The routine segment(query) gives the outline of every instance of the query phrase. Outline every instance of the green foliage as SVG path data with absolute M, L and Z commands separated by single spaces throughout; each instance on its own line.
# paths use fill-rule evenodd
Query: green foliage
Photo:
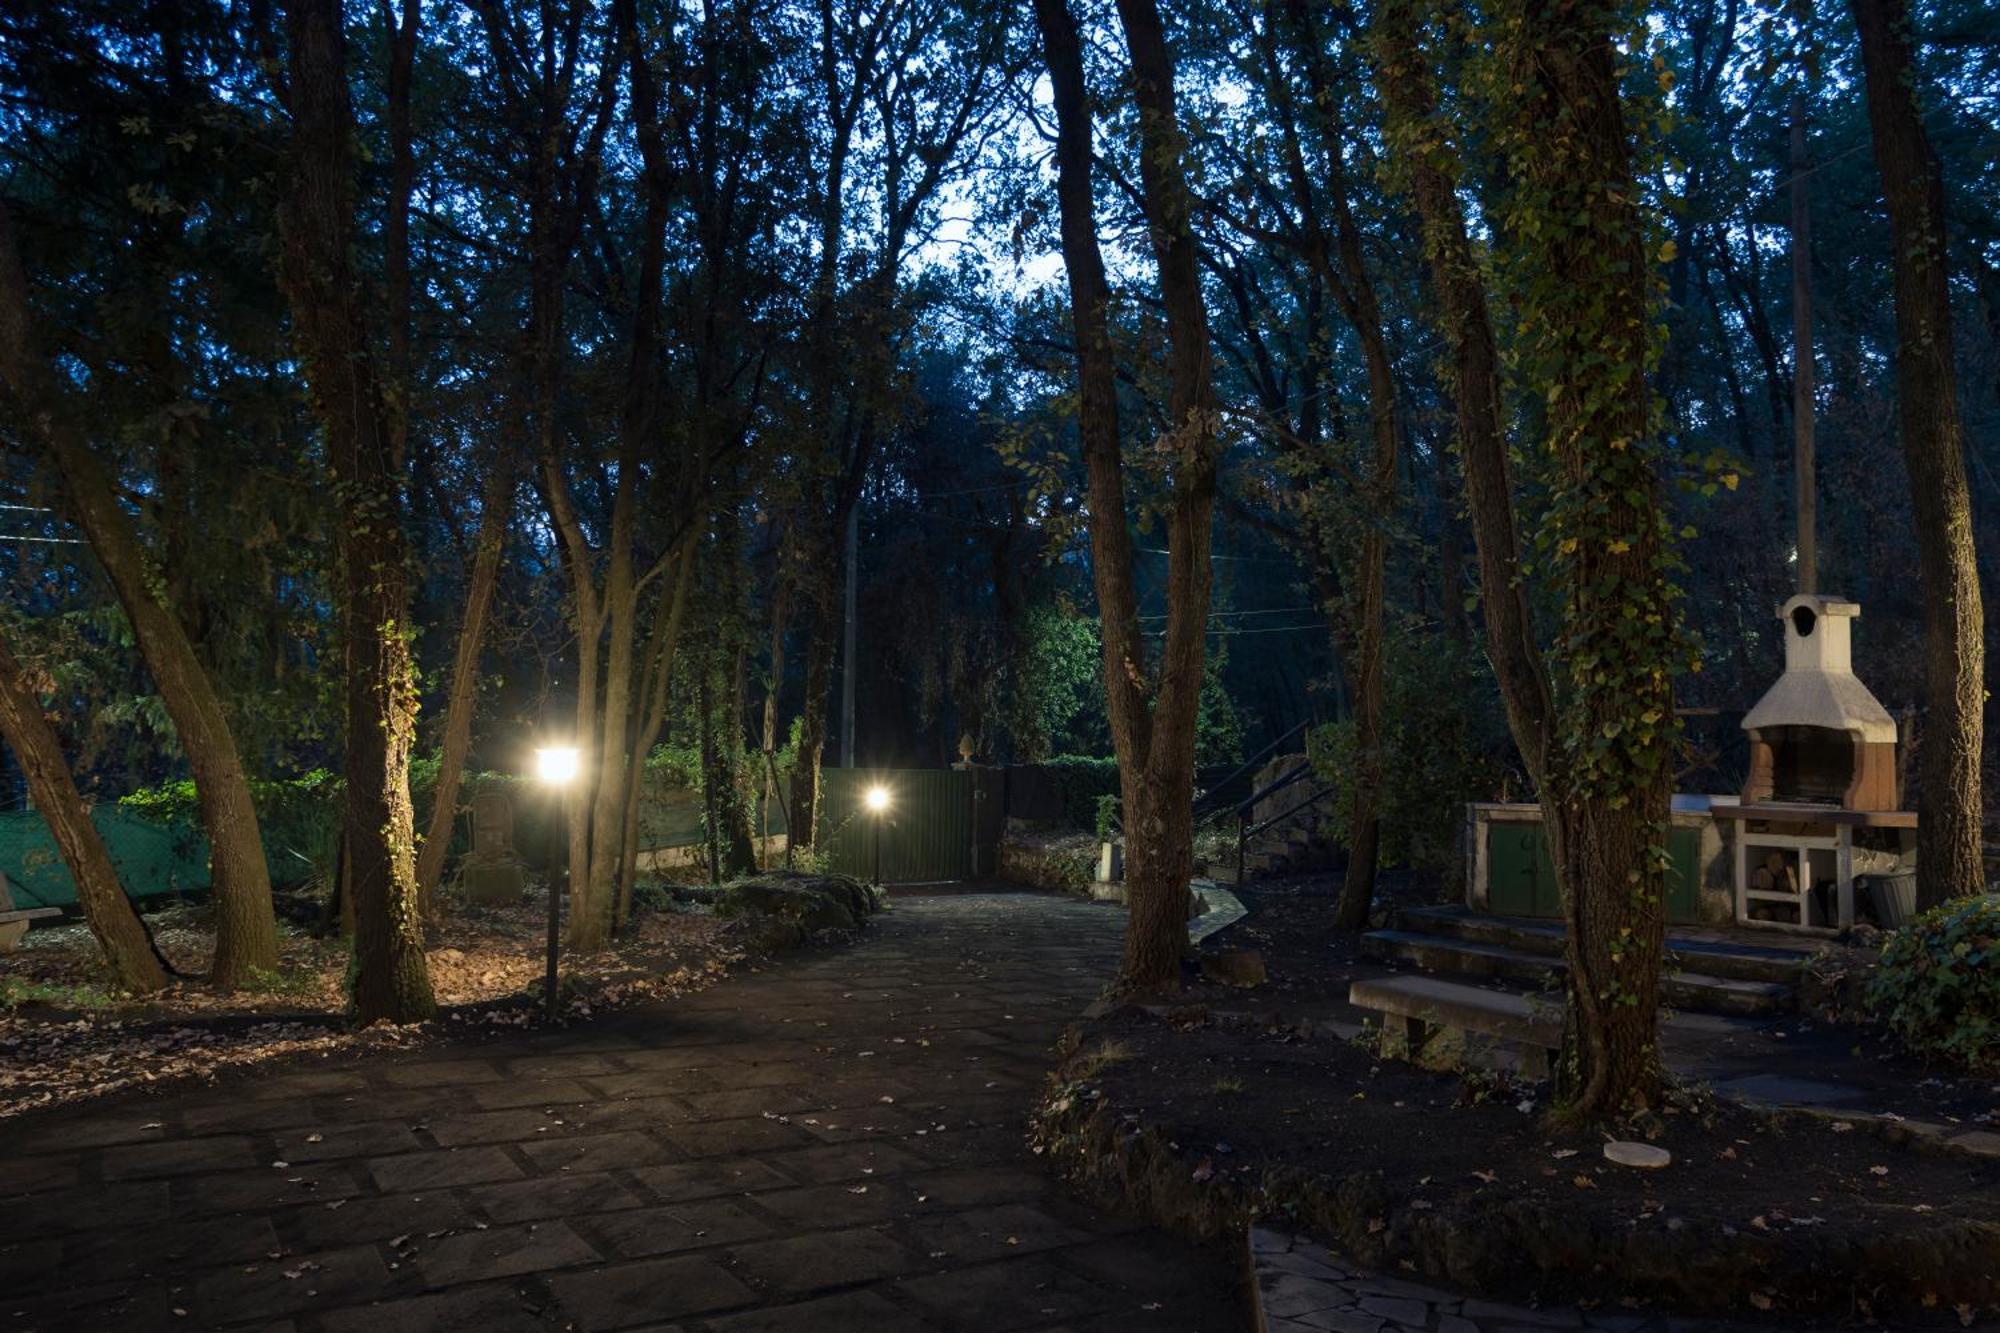
M 1121 790 L 1117 759 L 1077 755 L 1059 755 L 1037 766 L 1052 780 L 1062 809 L 1064 823 L 1077 829 L 1094 828 L 1097 823 L 1101 799 L 1107 797 L 1116 799 Z
M 1382 820 L 1380 854 L 1384 865 L 1405 864 L 1450 878 L 1461 869 L 1460 840 L 1464 802 L 1489 798 L 1502 781 L 1512 749 L 1490 677 L 1472 675 L 1454 653 L 1442 651 L 1407 627 L 1392 624 L 1385 646 L 1382 751 L 1396 760 L 1384 765 L 1377 806 Z M 1319 778 L 1337 784 L 1326 814 L 1329 833 L 1346 841 L 1356 775 L 1353 722 L 1344 720 L 1316 727 L 1308 736 L 1307 753 Z
M 2000 893 L 1952 901 L 1925 913 L 1890 936 L 1868 993 L 1868 1004 L 1912 1053 L 1942 1060 L 1985 1074 L 2000 1072 Z
M 330 877 L 342 808 L 343 779 L 325 769 L 315 769 L 299 777 L 279 781 L 251 779 L 249 785 L 257 810 L 260 830 L 273 883 L 280 886 L 322 885 Z M 136 790 L 118 801 L 121 809 L 175 831 L 191 852 L 203 836 L 197 791 L 191 779 L 179 779 Z
M 1107 793 L 1098 798 L 1094 828 L 1100 841 L 1109 841 L 1120 826 L 1120 796 Z
M 1108 747 L 1108 727 L 1103 720 L 1102 664 L 1098 621 L 1054 600 L 1037 605 L 1028 612 L 1014 673 L 1014 687 L 1005 712 L 1017 762 L 1038 762 L 1059 749 Z

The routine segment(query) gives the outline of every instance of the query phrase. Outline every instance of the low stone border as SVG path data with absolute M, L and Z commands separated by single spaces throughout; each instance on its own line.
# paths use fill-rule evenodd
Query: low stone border
M 1248 910 L 1235 894 L 1212 879 L 1196 878 L 1191 881 L 1191 890 L 1203 905 L 1203 912 L 1189 924 L 1190 944 L 1198 944 L 1248 916 Z
M 1628 1333 L 1636 1329 L 1672 1329 L 1681 1321 L 1624 1311 L 1589 1311 L 1567 1308 L 1534 1308 L 1498 1303 L 1363 1270 L 1337 1257 L 1329 1248 L 1287 1228 L 1252 1223 L 1245 1232 L 1245 1255 L 1256 1333 L 1520 1333 L 1547 1328 L 1603 1330 L 1607 1333 Z M 1701 1327 L 1713 1331 L 1721 1326 L 1705 1321 Z
M 1867 1112 L 1797 1104 L 1771 1103 L 1735 1099 L 1738 1105 L 1777 1121 L 1822 1122 L 1833 1132 L 1865 1131 L 1892 1144 L 1985 1160 L 2000 1159 L 2000 1131 L 1966 1129 L 1963 1125 L 1902 1116 L 1891 1112 Z

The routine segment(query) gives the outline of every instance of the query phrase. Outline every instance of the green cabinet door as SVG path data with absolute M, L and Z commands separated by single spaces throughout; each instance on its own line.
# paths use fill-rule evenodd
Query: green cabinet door
M 1699 892 L 1702 868 L 1700 862 L 1700 833 L 1697 829 L 1676 827 L 1670 829 L 1667 845 L 1668 861 L 1666 876 L 1666 914 L 1669 923 L 1680 924 L 1699 922 Z
M 1496 914 L 1527 917 L 1560 915 L 1560 904 L 1546 839 L 1540 824 L 1496 822 L 1487 825 L 1487 858 L 1489 910 Z
M 1562 910 L 1558 881 L 1546 832 L 1542 824 L 1495 822 L 1487 824 L 1487 865 L 1490 912 L 1499 915 L 1560 919 Z M 1667 920 L 1677 925 L 1699 922 L 1700 832 L 1690 828 L 1673 828 L 1669 830 L 1666 887 Z

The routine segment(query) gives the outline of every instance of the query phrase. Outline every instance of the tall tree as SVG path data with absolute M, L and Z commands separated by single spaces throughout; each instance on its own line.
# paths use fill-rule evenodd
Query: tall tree
M 167 984 L 166 973 L 119 880 L 118 873 L 78 791 L 57 736 L 44 713 L 39 695 L 6 641 L 0 635 L 0 731 L 19 763 L 37 810 L 44 818 L 76 885 L 79 904 L 118 985 L 138 995 L 157 991 Z
M 1210 550 L 1216 471 L 1216 421 L 1208 333 L 1175 98 L 1173 61 L 1152 0 L 1120 0 L 1118 9 L 1130 56 L 1141 118 L 1141 190 L 1166 312 L 1170 378 L 1169 427 L 1158 446 L 1173 462 L 1165 525 L 1168 539 L 1167 624 L 1158 662 L 1149 672 L 1138 622 L 1117 397 L 1117 367 L 1107 319 L 1110 294 L 1097 232 L 1091 172 L 1091 120 L 1079 30 L 1065 0 L 1036 0 L 1036 14 L 1057 117 L 1058 194 L 1080 386 L 1079 429 L 1088 474 L 1089 530 L 1100 613 L 1107 711 L 1120 769 L 1130 903 L 1120 981 L 1130 989 L 1154 989 L 1177 984 L 1186 935 L 1191 851 L 1195 726 L 1200 697 L 1211 586 Z
M 1924 604 L 1928 706 L 1920 750 L 1923 831 L 1918 850 L 1919 902 L 1926 906 L 1983 890 L 1981 774 L 1984 704 L 1984 624 L 1954 362 L 1942 168 L 1925 131 L 1912 55 L 1911 19 L 1905 0 L 1850 0 L 1860 35 L 1873 149 L 1890 221 L 1897 338 L 1897 403 L 1904 456 L 1910 480 Z
M 323 430 L 339 516 L 339 588 L 345 653 L 345 815 L 343 842 L 355 916 L 354 1010 L 358 1021 L 418 1022 L 435 1012 L 423 948 L 408 767 L 418 704 L 409 647 L 408 554 L 403 530 L 404 484 L 393 428 L 377 377 L 363 310 L 366 298 L 353 269 L 354 138 L 340 0 L 292 0 L 286 11 L 289 83 L 285 99 L 293 121 L 289 189 L 281 217 L 284 244 L 282 268 L 313 406 Z
M 1675 627 L 1648 375 L 1655 337 L 1653 268 L 1633 170 L 1637 127 L 1620 95 L 1619 7 L 1594 3 L 1560 10 L 1511 1 L 1493 9 L 1483 86 L 1510 182 L 1494 213 L 1522 332 L 1517 347 L 1526 393 L 1537 404 L 1551 497 L 1542 538 L 1563 610 L 1555 655 L 1564 672 L 1559 696 L 1532 638 L 1522 593 L 1492 326 L 1451 168 L 1453 138 L 1437 113 L 1436 82 L 1415 37 L 1422 23 L 1409 4 L 1391 4 L 1377 15 L 1378 72 L 1390 110 L 1390 134 L 1419 206 L 1458 398 L 1459 443 L 1481 567 L 1492 656 L 1521 753 L 1540 790 L 1564 901 L 1569 1023 L 1560 1087 L 1568 1113 L 1584 1117 L 1611 1114 L 1650 1102 L 1658 1092 L 1657 1009 L 1664 936 L 1664 844 L 1669 785 Z
M 0 200 L 0 371 L 60 478 L 68 505 L 110 580 L 171 720 L 194 780 L 204 828 L 209 838 L 217 939 L 210 980 L 225 988 L 243 985 L 277 967 L 277 942 L 269 876 L 254 803 L 227 713 L 183 623 L 167 599 L 167 584 L 120 499 L 112 476 L 84 436 L 35 340 L 27 282 L 6 203 Z
M 1349 133 L 1328 54 L 1307 0 L 1285 0 L 1286 22 L 1322 132 L 1324 173 L 1333 209 L 1333 254 L 1329 256 L 1323 231 L 1314 228 L 1315 243 L 1309 251 L 1360 345 L 1365 367 L 1371 442 L 1370 467 L 1363 481 L 1365 518 L 1350 600 L 1348 672 L 1353 697 L 1355 771 L 1348 822 L 1349 858 L 1335 910 L 1335 924 L 1352 931 L 1365 927 L 1372 907 L 1381 840 L 1382 736 L 1385 709 L 1384 652 L 1387 612 L 1387 567 L 1390 533 L 1396 506 L 1397 472 L 1403 451 L 1397 389 L 1383 312 L 1374 279 L 1365 261 L 1344 160 Z M 1302 160 L 1293 153 L 1294 175 L 1302 175 Z

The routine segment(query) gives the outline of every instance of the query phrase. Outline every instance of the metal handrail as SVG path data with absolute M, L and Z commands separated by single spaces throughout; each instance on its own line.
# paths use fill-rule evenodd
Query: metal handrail
M 1300 722 L 1268 745 L 1249 760 L 1210 787 L 1194 804 L 1194 816 L 1198 819 L 1223 807 L 1224 802 L 1216 795 L 1244 774 L 1254 770 L 1310 726 L 1311 721 Z
M 1314 808 L 1338 787 L 1335 782 L 1327 781 L 1303 801 L 1253 826 L 1247 821 L 1252 802 L 1238 808 L 1238 831 L 1236 869 L 1236 880 L 1239 885 L 1243 880 L 1249 839 L 1293 818 L 1305 811 Z M 1303 765 L 1285 780 L 1272 786 L 1267 792 L 1276 790 L 1312 770 L 1310 765 Z

